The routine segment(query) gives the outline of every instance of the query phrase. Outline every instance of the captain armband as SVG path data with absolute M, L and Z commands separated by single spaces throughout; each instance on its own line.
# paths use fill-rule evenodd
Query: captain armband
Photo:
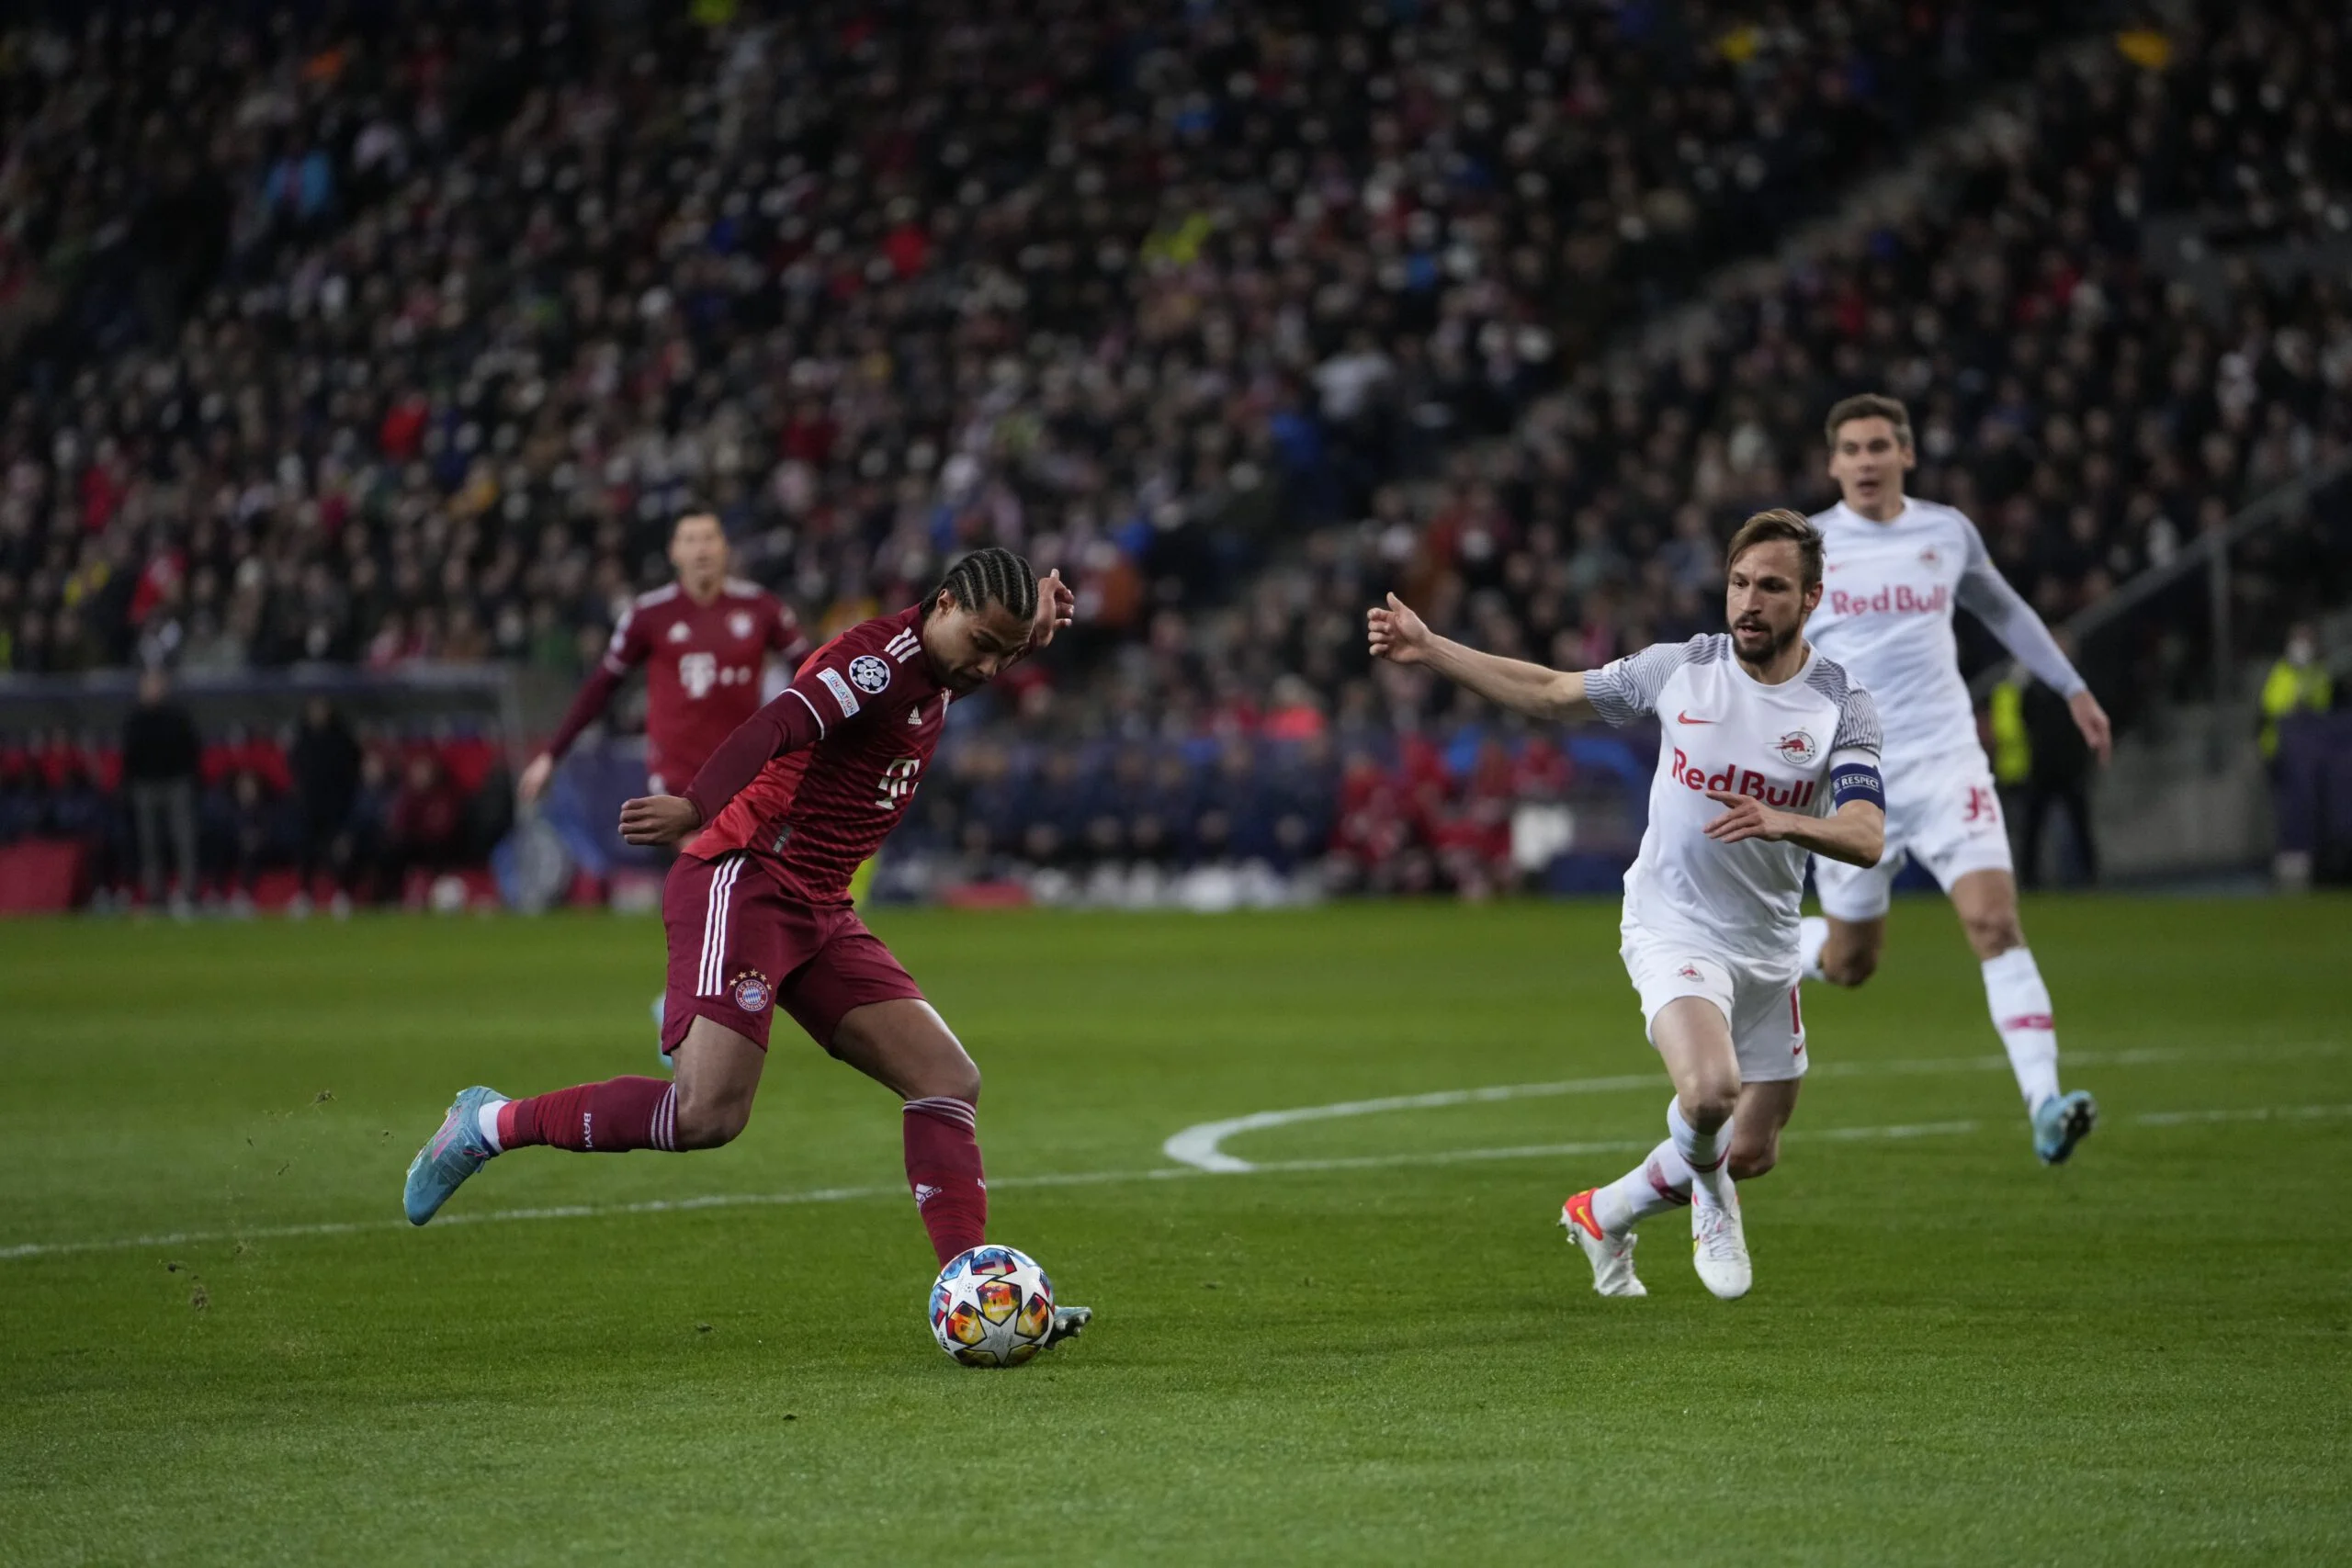
M 1882 775 L 1876 767 L 1865 762 L 1854 761 L 1838 765 L 1832 772 L 1830 782 L 1834 808 L 1839 808 L 1851 800 L 1868 801 L 1884 810 L 1885 799 Z

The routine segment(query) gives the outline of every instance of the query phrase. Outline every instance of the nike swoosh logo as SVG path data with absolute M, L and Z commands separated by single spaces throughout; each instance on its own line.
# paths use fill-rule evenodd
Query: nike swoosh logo
M 1719 722 L 1709 718 L 1695 718 L 1690 716 L 1685 712 L 1678 712 L 1678 722 L 1686 725 L 1710 725 Z

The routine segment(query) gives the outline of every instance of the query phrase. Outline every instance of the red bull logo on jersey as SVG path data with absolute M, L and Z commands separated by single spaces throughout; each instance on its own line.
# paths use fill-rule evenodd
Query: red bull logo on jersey
M 1671 773 L 1676 781 L 1694 792 L 1717 791 L 1753 796 L 1772 807 L 1795 809 L 1809 807 L 1818 789 L 1815 781 L 1777 784 L 1756 770 L 1729 765 L 1711 773 L 1703 764 L 1693 763 L 1681 748 L 1675 748 L 1672 755 Z
M 1924 592 L 1905 584 L 1880 589 L 1876 593 L 1856 593 L 1835 590 L 1826 594 L 1831 613 L 1838 615 L 1875 614 L 1912 614 L 1948 615 L 1951 605 L 1950 587 L 1940 584 Z

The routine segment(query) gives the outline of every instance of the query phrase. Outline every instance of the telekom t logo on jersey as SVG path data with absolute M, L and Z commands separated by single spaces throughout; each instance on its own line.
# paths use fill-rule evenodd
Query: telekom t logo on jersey
M 1882 589 L 1874 593 L 1855 593 L 1833 590 L 1826 595 L 1831 613 L 1841 615 L 1872 614 L 1927 614 L 1941 615 L 1949 613 L 1951 599 L 1949 587 L 1938 584 L 1931 592 L 1921 592 L 1905 584 Z
M 1710 774 L 1703 764 L 1694 764 L 1680 747 L 1674 750 L 1670 774 L 1679 783 L 1695 793 L 1712 790 L 1754 796 L 1770 806 L 1795 808 L 1810 804 L 1818 788 L 1814 781 L 1777 784 L 1757 771 L 1728 764 L 1720 771 Z
M 922 765 L 922 759 L 906 757 L 896 760 L 886 769 L 877 785 L 877 795 L 873 804 L 876 809 L 890 809 L 899 805 L 915 792 Z
M 745 683 L 754 678 L 750 667 L 720 665 L 716 655 L 707 652 L 690 652 L 681 656 L 678 668 L 681 688 L 689 699 L 700 700 L 715 687 Z

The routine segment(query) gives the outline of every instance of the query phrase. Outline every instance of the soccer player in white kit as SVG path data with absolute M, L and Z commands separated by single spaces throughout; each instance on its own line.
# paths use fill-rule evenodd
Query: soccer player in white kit
M 1565 672 L 1476 651 L 1435 635 L 1395 596 L 1367 615 L 1371 652 L 1401 664 L 1422 664 L 1513 712 L 1555 722 L 1592 713 L 1618 726 L 1655 713 L 1664 732 L 1649 799 L 1650 819 L 1625 883 L 1621 953 L 1676 1093 L 1666 1113 L 1669 1136 L 1620 1181 L 1575 1194 L 1563 1207 L 1562 1223 L 1590 1260 L 1599 1293 L 1645 1296 L 1633 1266 L 1634 1224 L 1650 1213 L 1691 1206 L 1694 1266 L 1706 1288 L 1724 1300 L 1745 1295 L 1753 1280 L 1735 1184 L 1770 1171 L 1808 1063 L 1797 990 L 1799 915 L 1806 852 L 1867 867 L 1881 856 L 1883 825 L 1878 716 L 1870 695 L 1804 640 L 1804 626 L 1822 592 L 1820 536 L 1797 513 L 1772 510 L 1750 518 L 1730 542 L 1725 609 L 1730 631 L 1649 648 L 1589 672 Z
M 2085 739 L 2104 764 L 2112 750 L 2109 718 L 2035 613 L 1992 563 L 1975 526 L 1958 510 L 1904 495 L 1902 475 L 1916 465 L 1908 412 L 1897 399 L 1869 393 L 1836 403 L 1826 419 L 1830 476 L 1841 487 L 1841 503 L 1812 518 L 1826 543 L 1826 592 L 1808 635 L 1879 699 L 1885 722 L 1886 852 L 1875 867 L 1815 859 L 1815 878 L 1826 918 L 1806 919 L 1803 951 L 1807 976 L 1850 987 L 1871 977 L 1883 950 L 1892 883 L 1906 854 L 1920 860 L 1950 897 L 1979 960 L 1991 1018 L 2015 1072 L 2042 1162 L 2062 1163 L 2094 1125 L 2098 1108 L 2089 1093 L 2061 1091 L 2052 999 L 2021 931 L 2007 831 L 1960 667 L 1951 620 L 1955 604 L 1971 610 L 2032 673 L 2064 696 Z

